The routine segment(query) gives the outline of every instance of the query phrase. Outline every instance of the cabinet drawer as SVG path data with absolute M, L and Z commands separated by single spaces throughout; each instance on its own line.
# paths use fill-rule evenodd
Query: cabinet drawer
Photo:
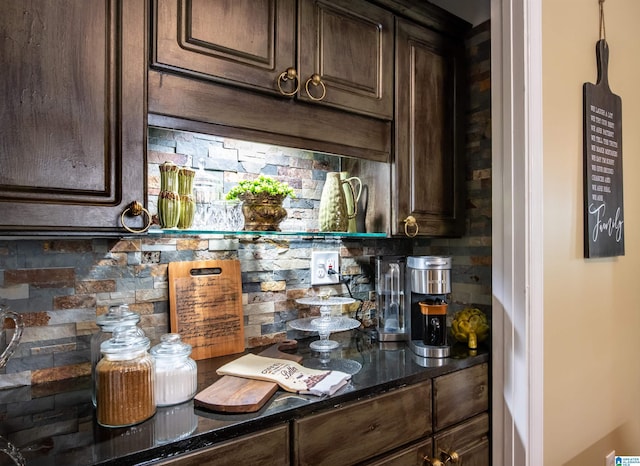
M 452 454 L 454 451 L 459 457 L 459 463 L 465 466 L 489 466 L 489 451 L 490 447 L 489 438 L 489 414 L 483 413 L 464 423 L 444 431 L 434 436 L 434 457 L 441 459 L 440 454 Z
M 204 466 L 209 465 L 222 466 L 227 465 L 231 466 L 246 465 L 258 466 L 285 465 L 290 463 L 289 446 L 289 430 L 287 425 L 283 425 L 222 443 L 218 445 L 156 463 L 160 465 L 183 466 Z
M 422 441 L 396 452 L 370 462 L 364 463 L 368 466 L 424 466 L 424 461 L 425 457 L 431 457 L 432 451 L 432 442 L 431 437 Z
M 433 425 L 434 431 L 438 431 L 479 413 L 488 410 L 489 389 L 488 384 L 488 366 L 487 363 L 435 378 L 434 380 L 434 414 Z
M 431 433 L 431 381 L 390 392 L 368 400 L 353 403 L 296 421 L 294 425 L 294 436 L 296 440 L 294 457 L 295 465 L 351 465 L 381 454 L 394 448 L 425 436 Z

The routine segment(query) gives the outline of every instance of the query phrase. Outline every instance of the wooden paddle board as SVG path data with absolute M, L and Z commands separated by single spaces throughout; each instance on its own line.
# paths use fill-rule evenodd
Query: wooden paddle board
M 260 410 L 275 393 L 279 387 L 276 383 L 225 375 L 208 387 L 197 394 L 194 399 L 194 406 L 225 413 L 248 413 Z M 291 360 L 300 363 L 303 359 L 301 355 L 285 353 L 281 350 L 292 350 L 297 348 L 297 342 L 293 340 L 287 340 L 271 346 L 258 354 L 261 356 Z
M 242 303 L 242 286 L 239 260 L 205 260 L 200 261 L 171 262 L 168 267 L 170 310 L 170 324 L 171 332 L 180 334 L 183 341 L 192 346 L 191 357 L 196 360 L 243 352 L 245 348 L 244 333 L 244 321 Z
M 625 227 L 623 197 L 622 121 L 622 98 L 610 91 L 608 75 L 609 49 L 606 40 L 602 39 L 596 43 L 597 74 L 597 84 L 583 83 L 583 151 L 584 245 L 584 257 L 588 258 L 620 256 L 625 254 L 624 231 Z

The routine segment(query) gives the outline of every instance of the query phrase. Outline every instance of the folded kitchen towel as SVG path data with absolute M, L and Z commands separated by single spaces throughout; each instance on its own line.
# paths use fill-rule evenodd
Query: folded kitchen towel
M 237 359 L 224 365 L 217 370 L 218 375 L 229 375 L 272 382 L 276 383 L 282 388 L 287 391 L 301 394 L 326 395 L 331 395 L 347 383 L 350 379 L 351 375 L 340 371 L 308 369 L 293 361 L 265 357 L 252 354 L 247 354 Z

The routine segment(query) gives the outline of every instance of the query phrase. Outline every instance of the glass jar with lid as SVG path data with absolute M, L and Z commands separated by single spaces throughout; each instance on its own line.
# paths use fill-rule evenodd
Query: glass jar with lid
M 150 341 L 146 336 L 142 336 L 135 327 L 116 327 L 113 331 L 113 336 L 101 344 L 102 359 L 98 363 L 96 367 L 97 383 L 97 422 L 101 425 L 107 427 L 119 427 L 137 424 L 153 416 L 156 410 L 154 387 L 155 379 L 155 370 L 153 360 L 149 353 Z
M 144 336 L 144 331 L 137 326 L 140 321 L 140 315 L 130 310 L 128 304 L 118 304 L 110 307 L 107 313 L 101 315 L 96 318 L 96 323 L 99 328 L 98 332 L 92 335 L 90 343 L 91 353 L 92 392 L 92 401 L 94 406 L 96 406 L 96 399 L 97 383 L 95 369 L 98 362 L 102 357 L 100 349 L 100 345 L 105 341 L 112 337 L 113 330 L 118 326 L 131 326 L 137 328 L 141 336 Z
M 197 389 L 197 367 L 195 361 L 190 357 L 192 346 L 182 342 L 179 333 L 169 333 L 161 336 L 161 342 L 149 350 L 154 359 L 156 372 L 155 394 L 157 406 L 167 406 L 182 403 L 194 397 Z

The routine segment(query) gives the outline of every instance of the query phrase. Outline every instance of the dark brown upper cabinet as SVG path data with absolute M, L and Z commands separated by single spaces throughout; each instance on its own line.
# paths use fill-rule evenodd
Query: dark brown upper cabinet
M 0 0 L 0 70 L 0 123 L 2 130 L 0 141 L 0 232 L 44 231 L 124 232 L 120 224 L 121 214 L 133 200 L 145 203 L 145 152 L 146 130 L 145 105 L 147 14 L 145 1 L 93 1 L 90 6 L 82 2 L 62 0 L 22 1 Z M 147 221 L 142 216 L 127 220 L 132 228 L 139 228 Z
M 352 0 L 299 0 L 298 63 L 301 82 L 298 97 L 307 101 L 312 100 L 347 110 L 389 120 L 393 118 L 393 14 L 364 1 Z
M 251 89 L 286 98 L 293 98 L 386 120 L 393 118 L 393 14 L 363 0 L 180 0 L 156 0 L 152 62 L 154 68 Z
M 296 0 L 155 0 L 154 34 L 152 63 L 155 67 L 260 90 L 276 94 L 278 90 L 277 84 L 279 75 L 295 64 Z M 285 90 L 290 91 L 289 83 L 281 83 Z
M 460 236 L 464 230 L 464 168 L 463 164 L 465 111 L 466 105 L 464 54 L 464 41 L 417 25 L 399 18 L 396 23 L 396 73 L 395 96 L 395 158 L 392 171 L 393 204 L 392 209 L 392 235 L 449 236 Z

